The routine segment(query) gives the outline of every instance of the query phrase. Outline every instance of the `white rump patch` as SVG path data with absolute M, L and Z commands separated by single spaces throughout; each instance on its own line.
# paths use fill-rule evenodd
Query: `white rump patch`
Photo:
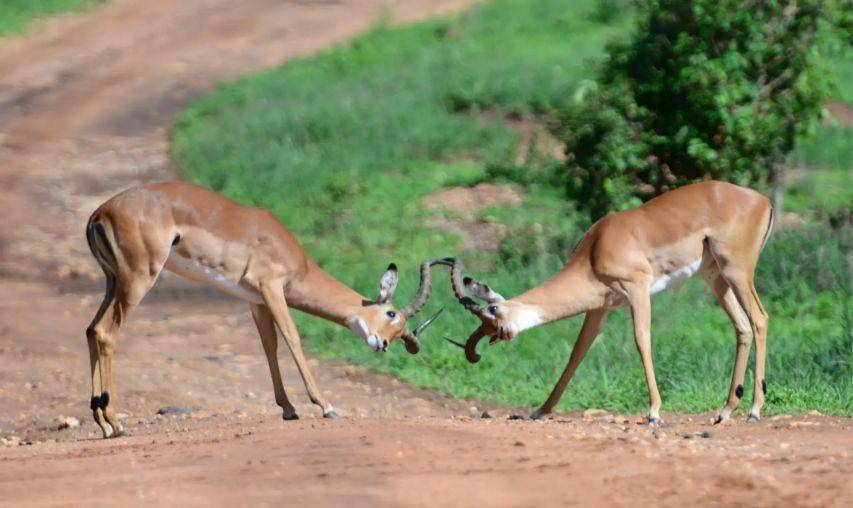
M 649 290 L 650 294 L 654 294 L 683 281 L 690 277 L 697 272 L 701 264 L 702 259 L 700 258 L 689 265 L 678 269 L 668 274 L 662 276 L 651 284 L 650 283 Z
M 246 288 L 231 280 L 219 272 L 196 261 L 179 256 L 173 253 L 167 260 L 165 266 L 166 269 L 188 279 L 209 285 L 225 293 L 253 304 L 263 304 L 264 302 L 260 294 L 256 292 Z

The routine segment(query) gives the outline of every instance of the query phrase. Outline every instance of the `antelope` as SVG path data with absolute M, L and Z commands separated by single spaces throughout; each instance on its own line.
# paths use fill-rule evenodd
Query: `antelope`
M 428 298 L 431 285 L 430 266 L 437 261 L 427 260 L 421 264 L 420 287 L 413 299 L 400 310 L 390 303 L 398 283 L 397 267 L 392 263 L 381 277 L 378 298 L 369 300 L 337 280 L 310 259 L 294 235 L 268 211 L 244 206 L 205 188 L 182 182 L 159 182 L 131 188 L 106 201 L 91 215 L 86 228 L 86 238 L 91 251 L 106 276 L 106 291 L 101 305 L 87 330 L 92 386 L 91 410 L 105 438 L 126 434 L 122 423 L 116 418 L 112 368 L 112 358 L 121 326 L 151 288 L 164 268 L 193 281 L 202 282 L 248 303 L 269 365 L 276 403 L 282 408 L 284 421 L 299 418 L 284 389 L 278 364 L 276 325 L 292 354 L 311 401 L 322 409 L 324 418 L 338 419 L 337 414 L 318 388 L 303 354 L 300 336 L 288 309 L 295 308 L 349 328 L 375 351 L 386 351 L 391 341 L 402 338 L 409 353 L 416 354 L 419 350 L 418 335 L 437 317 L 441 309 L 412 331 L 406 328 L 407 321 L 420 310 Z
M 748 416 L 749 423 L 758 422 L 766 393 L 765 371 L 766 335 L 769 318 L 758 297 L 754 284 L 754 272 L 759 255 L 772 230 L 773 216 L 769 200 L 756 191 L 723 182 L 707 181 L 682 187 L 655 198 L 635 208 L 610 214 L 597 221 L 585 234 L 559 272 L 535 288 L 508 300 L 485 284 L 461 275 L 461 262 L 455 258 L 451 272 L 452 289 L 464 308 L 479 318 L 481 323 L 464 344 L 446 339 L 464 349 L 467 360 L 472 363 L 479 361 L 478 342 L 484 337 L 490 337 L 489 343 L 514 340 L 521 332 L 537 326 L 585 313 L 584 322 L 565 369 L 545 402 L 530 415 L 534 420 L 550 413 L 561 397 L 574 372 L 596 338 L 608 312 L 615 308 L 629 306 L 632 316 L 635 342 L 644 368 L 650 403 L 647 419 L 651 425 L 660 425 L 661 400 L 656 383 L 651 350 L 651 296 L 699 272 L 732 322 L 736 336 L 736 354 L 727 402 L 716 418 L 716 424 L 727 421 L 740 402 L 750 344 L 755 340 L 755 379 L 753 403 Z M 470 295 L 487 302 L 480 306 Z

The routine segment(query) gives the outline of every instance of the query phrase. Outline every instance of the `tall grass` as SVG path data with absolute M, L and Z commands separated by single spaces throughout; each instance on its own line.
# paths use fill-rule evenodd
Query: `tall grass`
M 342 281 L 371 296 L 384 265 L 395 260 L 401 268 L 400 300 L 415 292 L 418 262 L 423 258 L 461 254 L 471 274 L 484 279 L 508 297 L 547 279 L 559 267 L 589 223 L 547 178 L 547 160 L 539 167 L 514 167 L 518 134 L 500 120 L 501 115 L 543 115 L 575 92 L 608 40 L 626 32 L 630 15 L 603 16 L 593 0 L 495 0 L 449 20 L 436 20 L 394 29 L 382 26 L 346 45 L 222 87 L 192 105 L 175 123 L 173 157 L 190 179 L 247 203 L 272 209 L 298 235 L 311 256 Z M 797 231 L 780 231 L 769 242 L 758 268 L 759 292 L 772 317 L 768 347 L 768 412 L 817 410 L 841 415 L 853 412 L 853 372 L 851 364 L 850 232 L 818 224 Z M 424 313 L 445 305 L 449 309 L 427 333 L 419 356 L 406 355 L 401 345 L 385 355 L 374 354 L 350 333 L 313 317 L 297 316 L 307 346 L 318 356 L 359 363 L 453 395 L 530 405 L 541 403 L 564 367 L 582 319 L 578 317 L 532 330 L 513 343 L 490 347 L 476 366 L 469 365 L 458 350 L 439 339 L 443 335 L 464 338 L 478 323 L 453 302 L 446 274 L 436 267 L 433 294 Z M 721 407 L 727 392 L 735 347 L 733 328 L 700 279 L 654 297 L 653 326 L 654 357 L 665 410 L 701 411 Z M 647 394 L 627 311 L 613 312 L 558 408 L 604 407 L 622 411 L 645 411 Z M 484 209 L 471 218 L 423 207 L 420 198 L 445 186 L 504 179 L 522 182 L 526 197 L 520 206 Z M 461 238 L 446 228 L 427 225 L 456 220 L 474 220 L 506 232 L 497 251 L 460 252 Z

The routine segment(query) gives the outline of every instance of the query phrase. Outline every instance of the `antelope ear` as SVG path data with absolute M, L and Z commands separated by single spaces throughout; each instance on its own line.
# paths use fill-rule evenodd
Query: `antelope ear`
M 398 274 L 396 265 L 391 262 L 380 280 L 380 291 L 379 296 L 377 299 L 377 303 L 383 304 L 389 301 L 393 296 L 398 283 Z
M 502 302 L 505 301 L 504 297 L 490 288 L 487 284 L 465 277 L 463 282 L 468 290 L 475 296 L 490 303 Z

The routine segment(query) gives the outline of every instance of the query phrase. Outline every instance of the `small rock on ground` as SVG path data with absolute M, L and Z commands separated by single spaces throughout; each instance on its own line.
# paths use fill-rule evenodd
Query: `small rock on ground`
M 72 428 L 76 428 L 80 426 L 80 421 L 74 417 L 71 416 L 67 417 L 60 417 L 59 420 L 58 430 L 62 430 Z
M 586 419 L 595 419 L 609 417 L 610 415 L 606 410 L 594 408 L 584 410 L 582 416 Z
M 175 415 L 188 414 L 198 410 L 195 408 L 184 406 L 169 406 L 158 409 L 156 413 L 158 415 L 162 415 L 177 414 Z

